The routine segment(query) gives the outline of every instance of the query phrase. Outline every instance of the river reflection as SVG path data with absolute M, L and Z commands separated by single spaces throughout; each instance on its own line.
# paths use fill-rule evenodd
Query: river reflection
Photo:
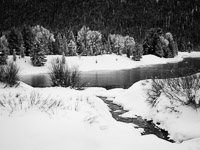
M 140 80 L 147 79 L 154 77 L 160 78 L 164 78 L 179 77 L 189 75 L 196 73 L 200 71 L 200 58 L 187 58 L 183 61 L 178 63 L 174 63 L 158 65 L 154 65 L 127 70 L 111 71 L 95 71 L 81 72 L 81 79 L 82 83 L 87 83 L 87 86 L 92 87 L 104 87 L 108 89 L 115 88 L 128 88 L 134 83 Z M 31 75 L 23 76 L 21 80 L 26 83 L 34 87 L 48 87 L 51 85 L 47 74 L 40 74 L 38 75 Z

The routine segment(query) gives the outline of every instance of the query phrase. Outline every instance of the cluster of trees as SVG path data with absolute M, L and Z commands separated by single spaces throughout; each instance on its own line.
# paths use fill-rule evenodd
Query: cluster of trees
M 164 34 L 163 33 L 162 29 L 158 28 L 150 28 L 146 34 L 145 38 L 143 42 L 143 53 L 144 55 L 148 54 L 152 54 L 160 57 L 171 58 L 176 57 L 174 56 L 178 55 L 178 48 L 177 44 L 174 40 L 172 34 L 169 32 L 168 32 Z
M 16 55 L 21 55 L 22 59 L 25 55 L 30 56 L 33 66 L 43 66 L 47 60 L 45 55 L 49 55 L 53 54 L 55 55 L 72 56 L 83 55 L 90 56 L 108 53 L 115 53 L 119 55 L 126 54 L 129 59 L 131 55 L 133 60 L 140 60 L 141 56 L 147 54 L 152 54 L 156 55 L 160 57 L 170 58 L 176 56 L 178 53 L 178 49 L 177 44 L 174 40 L 172 34 L 168 32 L 164 35 L 160 28 L 152 28 L 147 32 L 144 40 L 142 44 L 137 43 L 133 37 L 129 36 L 124 36 L 117 34 L 109 34 L 107 38 L 98 31 L 94 31 L 85 26 L 82 27 L 75 36 L 72 31 L 51 33 L 48 29 L 38 25 L 32 27 L 30 26 L 25 26 L 20 30 L 16 28 L 12 28 L 7 34 L 1 36 L 0 41 L 0 64 L 6 64 L 7 55 L 13 55 L 13 60 L 16 61 Z
M 174 34 L 174 38 L 178 43 L 180 50 L 187 50 L 186 46 L 188 42 L 193 43 L 195 48 L 200 42 L 200 33 L 200 22 L 199 18 L 200 10 L 200 4 L 198 0 L 183 1 L 179 0 L 133 0 L 100 0 L 94 0 L 90 1 L 86 0 L 55 0 L 51 1 L 43 0 L 30 0 L 32 1 L 24 0 L 2 0 L 0 8 L 1 15 L 0 18 L 0 31 L 8 30 L 14 26 L 20 27 L 24 24 L 29 24 L 31 25 L 40 24 L 52 30 L 70 28 L 76 34 L 83 25 L 88 26 L 101 32 L 102 34 L 115 33 L 122 35 L 130 35 L 140 42 L 142 41 L 146 31 L 147 30 L 153 27 L 159 27 L 163 29 L 163 31 L 168 31 Z
M 88 27 L 84 26 L 74 35 L 73 31 L 57 32 L 53 33 L 48 30 L 42 26 L 38 25 L 32 27 L 24 25 L 22 29 L 13 28 L 4 35 L 1 36 L 0 41 L 0 64 L 6 64 L 7 55 L 13 55 L 13 60 L 16 61 L 16 55 L 20 55 L 23 59 L 24 56 L 30 56 L 33 66 L 40 66 L 44 65 L 47 60 L 45 55 L 50 55 L 55 54 L 53 55 L 74 56 L 81 55 L 90 56 L 102 54 L 107 53 L 115 53 L 121 55 L 126 53 L 129 58 L 132 54 L 134 60 L 139 60 L 142 54 L 142 50 L 141 45 L 135 42 L 134 38 L 129 36 L 124 36 L 117 34 L 109 34 L 108 37 L 103 36 L 102 32 L 90 30 Z
M 0 41 L 0 64 L 7 64 L 6 60 L 8 55 L 13 55 L 13 60 L 16 61 L 16 55 L 20 55 L 23 58 L 26 54 L 26 56 L 30 56 L 32 61 L 33 65 L 38 66 L 42 66 L 46 60 L 45 58 L 45 54 L 50 54 L 50 46 L 54 40 L 53 34 L 48 30 L 41 26 L 37 25 L 37 26 L 30 27 L 32 26 L 23 26 L 22 30 L 15 28 L 13 28 L 4 35 L 1 36 Z
M 138 46 L 141 44 L 135 42 L 134 38 L 129 36 L 124 36 L 117 34 L 110 34 L 108 37 L 108 41 L 109 45 L 108 49 L 110 53 L 111 52 L 118 54 L 118 55 L 127 54 L 127 58 L 128 56 L 130 59 L 130 55 L 133 55 L 133 60 L 140 60 L 140 59 L 142 55 L 142 48 Z

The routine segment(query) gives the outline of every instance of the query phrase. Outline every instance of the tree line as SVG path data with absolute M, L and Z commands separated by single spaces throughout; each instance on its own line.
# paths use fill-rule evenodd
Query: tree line
M 25 26 L 20 29 L 14 27 L 5 34 L 0 37 L 0 65 L 4 65 L 8 63 L 7 62 L 8 55 L 13 55 L 13 61 L 16 61 L 16 54 L 23 58 L 26 56 L 30 56 L 31 61 L 34 66 L 43 66 L 47 60 L 46 59 L 46 55 L 63 55 L 63 60 L 65 60 L 65 56 L 91 56 L 114 53 L 118 55 L 126 54 L 130 58 L 138 62 L 143 55 L 151 54 L 160 57 L 171 58 L 175 57 L 178 53 L 178 46 L 176 40 L 175 42 L 173 36 L 170 32 L 164 33 L 161 28 L 153 28 L 149 29 L 142 44 L 137 42 L 134 38 L 128 35 L 124 36 L 117 34 L 109 34 L 107 38 L 103 37 L 102 33 L 100 31 L 92 30 L 88 27 L 84 26 L 76 33 L 71 30 L 64 32 L 57 32 L 53 33 L 49 30 L 40 25 L 32 26 Z

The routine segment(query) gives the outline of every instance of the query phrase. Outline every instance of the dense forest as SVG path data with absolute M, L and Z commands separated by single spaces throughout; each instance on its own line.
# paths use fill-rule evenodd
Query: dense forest
M 171 32 L 176 40 L 184 41 L 185 43 L 190 42 L 197 46 L 200 41 L 200 1 L 198 0 L 143 0 L 90 0 L 1 0 L 0 11 L 0 31 L 2 32 L 8 30 L 13 27 L 20 27 L 25 24 L 28 25 L 36 25 L 38 24 L 44 26 L 52 31 L 70 29 L 75 33 L 84 25 L 88 26 L 92 29 L 100 31 L 102 34 L 107 35 L 108 33 L 112 33 L 124 35 L 130 35 L 140 42 L 144 39 L 145 33 L 149 28 L 158 27 L 162 28 L 166 32 Z

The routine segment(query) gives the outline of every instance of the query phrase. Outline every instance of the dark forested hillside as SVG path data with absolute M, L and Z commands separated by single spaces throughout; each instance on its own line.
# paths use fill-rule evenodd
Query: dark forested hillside
M 35 25 L 39 24 L 54 31 L 58 29 L 70 28 L 74 31 L 79 30 L 84 25 L 88 26 L 92 29 L 101 31 L 103 34 L 110 33 L 119 33 L 123 35 L 129 34 L 138 40 L 142 40 L 147 29 L 154 27 L 161 27 L 165 31 L 171 32 L 177 38 L 186 42 L 190 41 L 194 44 L 200 43 L 200 0 L 1 0 L 0 11 L 0 30 L 3 31 L 7 30 L 14 26 L 19 27 L 25 24 Z

